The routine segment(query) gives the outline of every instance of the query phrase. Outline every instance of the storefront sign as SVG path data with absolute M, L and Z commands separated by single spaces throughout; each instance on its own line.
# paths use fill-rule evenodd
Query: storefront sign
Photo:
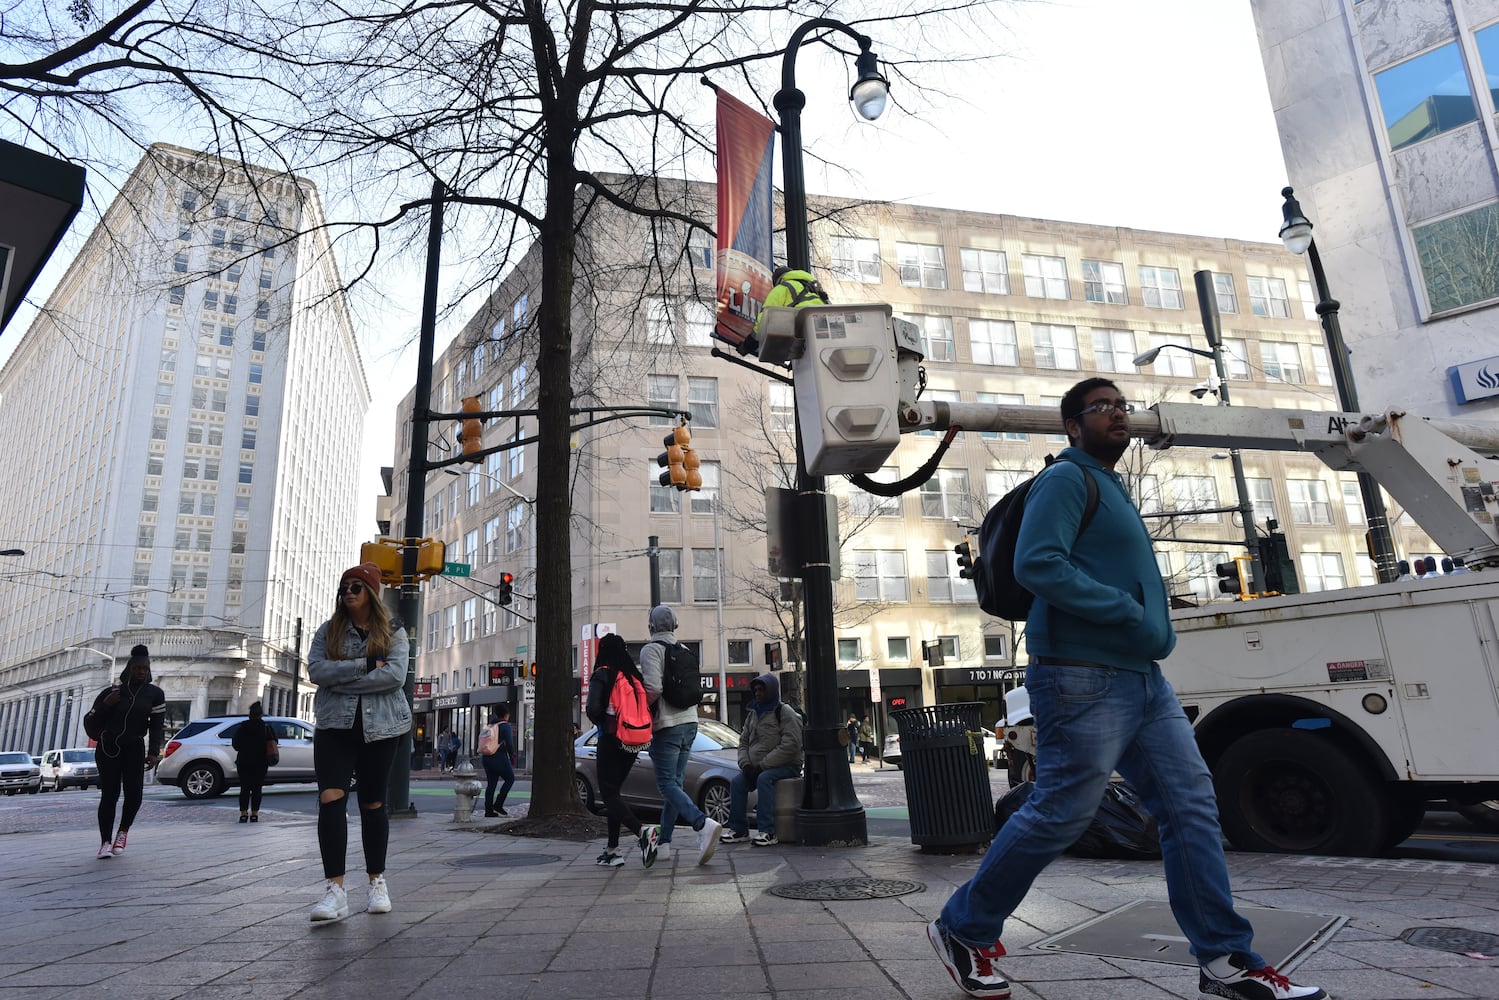
M 467 692 L 435 696 L 433 700 L 434 707 L 438 709 L 447 709 L 465 707 L 469 704 L 469 696 Z
M 414 699 L 430 699 L 432 695 L 432 680 L 422 680 L 414 682 Z

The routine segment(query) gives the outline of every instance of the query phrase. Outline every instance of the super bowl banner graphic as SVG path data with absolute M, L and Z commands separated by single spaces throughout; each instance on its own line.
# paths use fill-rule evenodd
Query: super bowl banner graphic
M 761 306 L 771 288 L 774 123 L 717 87 L 717 310 L 715 336 L 738 348 L 750 335 Z

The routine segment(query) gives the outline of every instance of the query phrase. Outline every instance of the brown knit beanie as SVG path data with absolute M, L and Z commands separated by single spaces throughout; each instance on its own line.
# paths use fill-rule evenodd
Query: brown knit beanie
M 350 568 L 344 572 L 340 579 L 339 585 L 341 589 L 344 582 L 351 579 L 355 579 L 365 584 L 374 595 L 378 596 L 381 589 L 381 570 L 374 562 L 367 562 Z

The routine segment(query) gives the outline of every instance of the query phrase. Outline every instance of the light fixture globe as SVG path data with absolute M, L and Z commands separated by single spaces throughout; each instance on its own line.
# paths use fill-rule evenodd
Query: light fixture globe
M 1137 367 L 1143 367 L 1152 365 L 1161 351 L 1161 347 L 1157 346 L 1149 349 L 1135 356 L 1132 360 L 1132 364 Z
M 867 121 L 873 121 L 879 118 L 885 109 L 889 94 L 889 81 L 878 72 L 876 55 L 871 51 L 864 48 L 856 58 L 857 79 L 850 91 L 849 98 L 859 115 Z
M 1302 213 L 1298 202 L 1291 187 L 1286 187 L 1282 191 L 1285 202 L 1283 206 L 1283 224 L 1279 231 L 1279 235 L 1288 250 L 1299 255 L 1305 253 L 1311 245 L 1313 226 Z

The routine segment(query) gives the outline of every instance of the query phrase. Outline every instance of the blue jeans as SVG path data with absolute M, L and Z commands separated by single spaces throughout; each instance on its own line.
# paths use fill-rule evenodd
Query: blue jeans
M 660 835 L 661 843 L 671 843 L 673 830 L 679 815 L 687 820 L 696 829 L 700 829 L 706 817 L 684 790 L 683 783 L 691 749 L 698 730 L 696 721 L 654 731 L 649 750 L 658 789 L 663 797 Z
M 756 786 L 757 793 L 756 826 L 760 834 L 774 835 L 775 801 L 774 783 L 783 779 L 797 776 L 800 772 L 800 767 L 784 765 L 765 769 L 760 772 Z M 731 795 L 730 812 L 726 826 L 742 835 L 748 833 L 747 811 L 748 785 L 745 774 L 742 770 L 731 779 L 730 786 Z
M 851 764 L 855 762 L 855 758 L 858 747 L 858 742 L 855 734 L 851 733 L 847 749 L 848 761 Z
M 1014 912 L 1041 871 L 1080 836 L 1094 816 L 1112 772 L 1117 769 L 1139 791 L 1143 806 L 1158 820 L 1168 894 L 1173 914 L 1201 964 L 1232 952 L 1246 955 L 1250 969 L 1262 966 L 1265 960 L 1251 950 L 1253 933 L 1250 924 L 1233 909 L 1212 780 L 1175 693 L 1155 663 L 1147 673 L 1089 667 L 1030 664 L 1025 679 L 1038 736 L 1035 788 L 1026 803 L 999 829 L 974 877 L 950 897 L 940 916 L 944 926 L 956 939 L 983 948 L 1000 939 L 1005 920 Z

